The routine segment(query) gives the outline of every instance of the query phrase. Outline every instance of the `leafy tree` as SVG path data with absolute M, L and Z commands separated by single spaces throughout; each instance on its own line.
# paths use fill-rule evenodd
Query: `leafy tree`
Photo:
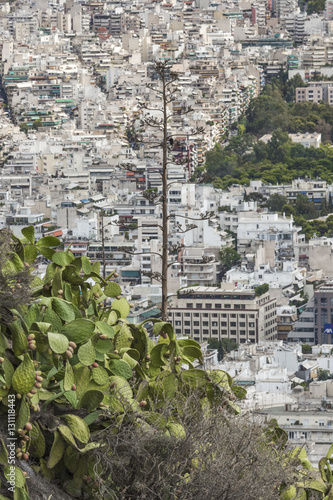
M 43 124 L 42 120 L 39 117 L 38 119 L 34 121 L 33 126 L 34 129 L 37 130 L 39 129 L 37 128 L 40 128 Z
M 325 8 L 325 0 L 309 0 L 309 1 L 307 5 L 307 14 L 310 15 L 314 13 L 317 13 L 322 12 Z
M 296 199 L 295 206 L 295 207 L 297 214 L 301 215 L 306 219 L 315 218 L 318 216 L 318 212 L 313 201 L 310 201 L 308 197 L 306 195 L 302 194 L 298 194 Z
M 220 254 L 220 258 L 222 265 L 224 273 L 225 272 L 232 268 L 240 259 L 240 256 L 235 248 L 231 247 L 225 247 L 222 247 L 219 253 Z
M 320 371 L 319 369 L 318 380 L 323 381 L 325 381 L 329 379 L 330 377 L 331 379 L 329 370 L 325 370 L 321 369 Z
M 268 292 L 269 288 L 269 285 L 267 283 L 263 283 L 265 284 L 260 285 L 255 288 L 255 294 L 257 297 L 262 295 Z
M 288 199 L 284 196 L 277 193 L 275 193 L 271 195 L 267 201 L 267 206 L 271 212 L 282 212 L 283 207 L 287 204 L 288 204 Z
M 310 354 L 312 353 L 312 349 L 310 345 L 306 344 L 303 344 L 302 347 L 302 353 L 305 354 Z
M 21 131 L 25 133 L 26 135 L 28 134 L 29 126 L 28 127 L 27 123 L 21 123 L 19 126 Z

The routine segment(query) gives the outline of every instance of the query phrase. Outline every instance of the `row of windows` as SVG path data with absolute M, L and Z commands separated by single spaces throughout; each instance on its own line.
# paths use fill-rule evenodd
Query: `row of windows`
M 213 308 L 213 304 L 209 303 L 204 304 L 200 303 L 195 304 L 195 309 L 203 309 L 201 308 L 211 309 Z M 225 304 L 223 305 L 219 303 L 214 305 L 215 309 L 220 309 L 224 308 L 227 309 L 231 309 L 231 304 Z M 235 309 L 246 309 L 246 308 L 245 304 L 234 304 L 233 307 Z M 186 303 L 186 308 L 190 309 L 194 308 L 194 304 L 192 303 Z
M 230 330 L 229 333 L 230 336 L 237 337 L 238 334 L 241 337 L 247 336 L 251 337 L 255 337 L 256 333 L 255 330 L 249 330 L 251 331 L 247 332 L 244 330 L 236 331 L 238 330 Z M 200 330 L 198 329 L 190 330 L 192 329 L 186 329 L 183 331 L 180 329 L 176 329 L 176 334 L 195 335 L 200 335 Z M 214 330 L 204 329 L 202 331 L 202 335 L 205 336 L 205 335 L 210 336 L 217 336 L 218 334 L 218 330 Z M 222 336 L 227 336 L 229 331 L 225 330 L 220 332 Z
M 201 317 L 208 318 L 241 318 L 243 319 L 247 317 L 248 318 L 255 318 L 256 314 L 236 314 L 232 313 L 230 314 L 226 314 L 224 313 L 220 314 L 212 313 L 214 314 L 204 313 L 200 313 L 202 314 L 196 313 L 191 313 L 183 312 L 185 313 L 177 312 L 173 314 L 175 315 L 173 316 L 178 317 L 178 318 L 182 316 L 182 314 L 186 317 L 193 317 L 197 318 Z
M 195 300 L 249 300 L 253 300 L 255 296 L 251 292 L 251 294 L 244 295 L 238 294 L 240 295 L 236 295 L 210 294 L 186 294 L 185 298 Z M 182 298 L 181 294 L 180 293 L 180 298 Z
M 229 322 L 229 326 L 234 327 L 238 326 L 236 325 L 238 324 L 234 321 Z M 176 320 L 175 322 L 175 326 L 181 326 L 182 322 L 180 320 Z M 216 327 L 218 326 L 218 322 L 214 321 L 210 323 L 212 327 Z M 246 327 L 246 323 L 244 322 L 239 322 L 238 325 L 240 327 Z M 193 326 L 200 326 L 200 321 L 193 321 Z M 209 322 L 204 320 L 201 324 L 203 325 L 201 326 L 209 326 Z M 191 326 L 191 321 L 184 321 L 184 325 L 187 326 Z M 255 322 L 249 322 L 248 325 L 250 328 L 255 326 Z M 227 322 L 221 321 L 221 326 L 227 326 Z M 267 327 L 271 324 L 276 323 L 272 321 L 271 323 L 267 323 Z

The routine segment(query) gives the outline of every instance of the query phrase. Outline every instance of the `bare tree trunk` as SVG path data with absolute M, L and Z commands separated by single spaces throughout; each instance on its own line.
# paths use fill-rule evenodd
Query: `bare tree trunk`
M 104 243 L 105 245 L 104 232 L 104 213 L 102 210 L 101 215 L 101 233 L 102 251 L 102 275 L 104 280 L 106 276 L 106 265 L 105 248 Z
M 167 198 L 168 190 L 167 180 L 168 146 L 167 141 L 168 137 L 167 130 L 167 104 L 166 81 L 165 71 L 161 72 L 162 83 L 163 115 L 163 146 L 162 169 L 162 320 L 167 322 L 168 314 L 167 310 L 168 306 L 168 202 Z

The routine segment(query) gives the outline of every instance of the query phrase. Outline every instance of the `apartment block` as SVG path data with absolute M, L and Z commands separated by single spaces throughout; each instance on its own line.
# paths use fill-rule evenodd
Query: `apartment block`
M 226 338 L 232 339 L 240 344 L 248 341 L 253 343 L 265 340 L 272 340 L 277 338 L 276 299 L 271 297 L 269 292 L 257 297 L 254 289 L 238 288 L 228 283 L 221 283 L 221 288 L 213 287 L 193 287 L 179 291 L 177 297 L 173 297 L 170 309 L 170 319 L 175 329 L 176 334 L 186 335 L 199 342 L 205 341 L 210 337 L 219 339 Z
M 308 87 L 296 87 L 296 102 L 311 102 L 318 103 L 322 102 L 327 103 L 331 105 L 333 104 L 333 82 L 310 82 Z
M 315 290 L 314 296 L 315 318 L 315 343 L 320 344 L 333 344 L 333 330 L 332 326 L 333 322 L 333 281 L 326 283 Z

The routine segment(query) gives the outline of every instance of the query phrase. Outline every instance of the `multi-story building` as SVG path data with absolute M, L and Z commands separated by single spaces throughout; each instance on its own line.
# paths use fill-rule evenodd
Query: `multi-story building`
M 314 294 L 315 322 L 315 343 L 320 344 L 333 344 L 333 282 L 331 281 L 324 284 L 317 289 Z
M 311 102 L 318 103 L 323 102 L 328 104 L 333 105 L 333 82 L 325 82 L 309 82 L 308 87 L 296 87 L 296 102 Z
M 288 340 L 288 333 L 291 331 L 294 324 L 297 319 L 297 312 L 295 306 L 281 306 L 277 308 L 277 336 L 278 340 Z
M 299 317 L 295 322 L 292 329 L 288 334 L 288 342 L 306 344 L 312 345 L 315 344 L 315 316 L 314 299 L 311 299 L 301 313 Z
M 228 283 L 221 283 L 221 288 L 213 287 L 194 287 L 180 290 L 177 296 L 172 298 L 172 304 L 170 308 L 170 318 L 175 328 L 176 334 L 187 335 L 197 341 L 202 342 L 211 337 L 220 339 L 227 338 L 235 340 L 238 344 L 249 341 L 253 343 L 267 339 L 276 339 L 277 335 L 276 304 L 276 299 L 271 297 L 269 291 L 258 297 L 254 289 L 238 288 Z

